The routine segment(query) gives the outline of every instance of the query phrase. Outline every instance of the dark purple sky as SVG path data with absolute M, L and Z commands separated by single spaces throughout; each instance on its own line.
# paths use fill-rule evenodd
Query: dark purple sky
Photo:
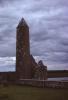
M 16 36 L 16 27 L 19 21 L 22 17 L 24 17 L 28 24 L 30 28 L 30 40 L 31 52 L 36 59 L 42 59 L 47 66 L 48 64 L 48 68 L 51 69 L 68 69 L 68 0 L 0 0 L 0 57 L 1 61 L 4 57 L 13 57 L 15 56 L 16 48 L 15 50 L 16 44 L 15 46 Z

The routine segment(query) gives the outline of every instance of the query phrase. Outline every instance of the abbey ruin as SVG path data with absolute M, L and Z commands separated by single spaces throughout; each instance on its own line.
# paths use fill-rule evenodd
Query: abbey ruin
M 16 29 L 16 68 L 15 72 L 0 72 L 0 84 L 14 84 L 23 85 L 27 85 L 41 87 L 45 87 L 60 88 L 68 88 L 68 80 L 67 82 L 63 81 L 52 81 L 54 80 L 50 81 L 46 79 L 49 77 L 59 77 L 66 76 L 68 75 L 68 71 L 47 71 L 47 66 L 44 65 L 41 59 L 38 63 L 37 63 L 34 58 L 30 52 L 30 45 L 29 32 L 29 28 L 25 20 L 22 18 L 18 25 Z
M 31 55 L 30 50 L 30 46 L 29 31 L 29 27 L 24 19 L 25 18 L 22 18 L 18 25 L 16 29 L 16 71 L 14 72 L 0 72 L 0 82 L 2 82 L 9 81 L 7 82 L 11 81 L 9 82 L 14 81 L 18 81 L 22 79 L 35 79 L 46 80 L 47 78 L 47 66 L 43 65 L 42 61 L 38 61 L 40 62 L 38 63 L 37 64 L 33 56 Z
M 16 40 L 16 71 L 19 78 L 20 79 L 30 79 L 35 78 L 43 80 L 44 78 L 44 80 L 47 79 L 47 66 L 44 66 L 42 62 L 43 61 L 39 61 L 38 65 L 37 63 L 36 63 L 34 58 L 33 57 L 30 52 L 30 45 L 29 32 L 29 28 L 25 20 L 22 18 L 17 27 L 17 33 L 16 37 L 17 35 Z

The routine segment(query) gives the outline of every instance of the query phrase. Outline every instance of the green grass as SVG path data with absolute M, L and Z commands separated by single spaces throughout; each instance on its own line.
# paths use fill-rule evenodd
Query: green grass
M 66 89 L 59 89 L 45 88 L 38 88 L 34 87 L 20 86 L 11 86 L 5 87 L 0 85 L 0 100 L 68 100 L 68 90 Z

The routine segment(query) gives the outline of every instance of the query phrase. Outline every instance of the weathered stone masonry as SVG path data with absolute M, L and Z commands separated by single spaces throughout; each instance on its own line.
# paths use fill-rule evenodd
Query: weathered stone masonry
M 16 37 L 17 35 L 16 40 L 16 67 L 17 79 L 32 79 L 33 78 L 42 80 L 40 79 L 45 79 L 43 80 L 47 79 L 47 66 L 45 66 L 44 67 L 43 62 L 41 66 L 36 63 L 33 57 L 30 53 L 30 46 L 29 39 L 30 41 L 29 36 L 29 28 L 25 20 L 22 18 L 17 27 L 17 32 Z
M 23 18 L 22 18 L 20 22 L 17 27 L 17 33 L 16 37 L 17 35 L 16 40 L 16 70 L 18 78 L 21 79 L 21 78 L 24 79 L 29 79 L 30 78 L 31 80 L 31 67 L 30 54 L 30 49 L 29 36 L 29 28 L 27 24 Z

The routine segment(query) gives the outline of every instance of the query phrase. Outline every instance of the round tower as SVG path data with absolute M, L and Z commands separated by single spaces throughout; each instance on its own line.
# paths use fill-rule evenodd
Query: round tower
M 31 67 L 30 63 L 31 65 L 30 60 L 30 49 L 29 36 L 29 28 L 25 20 L 22 18 L 17 27 L 17 31 L 16 34 L 17 32 L 16 37 L 16 69 L 17 77 L 20 79 L 30 79 L 31 77 Z

